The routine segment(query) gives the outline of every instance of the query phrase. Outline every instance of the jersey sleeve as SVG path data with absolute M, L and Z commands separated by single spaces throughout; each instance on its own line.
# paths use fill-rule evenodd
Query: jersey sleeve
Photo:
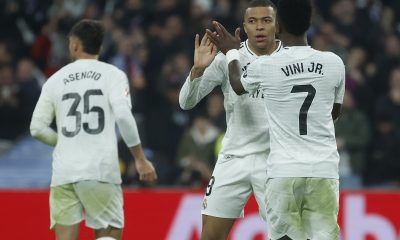
M 190 80 L 190 72 L 184 84 L 181 89 L 179 96 L 179 103 L 181 108 L 185 110 L 191 109 L 198 103 L 207 95 L 217 86 L 222 84 L 223 80 L 227 78 L 227 67 L 226 63 L 225 56 L 220 53 L 215 58 L 211 64 L 206 68 L 202 76 L 196 79 Z
M 340 68 L 340 77 L 337 85 L 335 91 L 335 103 L 339 103 L 342 104 L 343 102 L 344 95 L 345 91 L 345 67 L 342 61 L 340 60 L 341 63 Z
M 255 92 L 256 90 L 260 88 L 261 82 L 261 78 L 258 76 L 260 75 L 258 70 L 257 66 L 259 63 L 260 62 L 256 60 L 249 64 L 246 69 L 242 74 L 241 78 L 241 82 L 243 86 L 244 89 L 251 94 Z
M 51 93 L 52 92 L 49 86 L 48 81 L 43 87 L 40 96 L 33 113 L 32 118 L 30 125 L 30 132 L 32 136 L 42 142 L 50 145 L 55 146 L 57 142 L 57 134 L 50 126 L 55 116 L 55 109 L 54 104 L 52 100 Z
M 140 139 L 138 131 L 136 122 L 132 114 L 131 109 L 132 108 L 128 81 L 126 75 L 122 72 L 118 72 L 115 77 L 116 77 L 115 82 L 112 86 L 110 92 L 109 99 L 112 110 L 115 116 L 116 122 L 120 131 L 121 135 L 128 147 L 132 147 L 140 144 Z

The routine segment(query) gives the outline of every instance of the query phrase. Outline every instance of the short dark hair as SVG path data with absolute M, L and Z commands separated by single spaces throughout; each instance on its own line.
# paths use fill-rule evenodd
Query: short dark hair
M 103 39 L 105 30 L 103 25 L 100 21 L 84 19 L 75 24 L 72 28 L 69 34 L 70 36 L 74 36 L 78 38 L 81 42 L 83 47 L 83 51 L 89 54 L 99 54 Z
M 302 35 L 307 31 L 310 26 L 311 22 L 312 10 L 312 5 L 311 0 L 279 0 L 277 6 L 277 10 L 278 20 L 279 24 L 282 24 L 286 31 L 291 34 L 298 36 Z
M 252 0 L 247 4 L 246 9 L 248 8 L 257 7 L 269 7 L 269 6 L 273 8 L 276 12 L 276 6 L 272 1 L 268 0 Z

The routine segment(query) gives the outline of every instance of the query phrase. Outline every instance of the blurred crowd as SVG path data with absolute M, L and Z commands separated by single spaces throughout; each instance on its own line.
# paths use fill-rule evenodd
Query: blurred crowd
M 248 0 L 7 0 L 0 2 L 0 154 L 6 152 L 22 137 L 28 133 L 30 118 L 42 85 L 48 77 L 70 61 L 68 54 L 67 35 L 72 25 L 82 18 L 103 20 L 106 28 L 106 34 L 100 59 L 121 68 L 128 76 L 132 93 L 133 111 L 147 155 L 155 164 L 159 175 L 158 186 L 205 186 L 211 174 L 226 126 L 222 94 L 217 88 L 192 111 L 182 111 L 178 104 L 179 91 L 191 68 L 193 56 L 194 34 L 203 34 L 206 28 L 211 28 L 211 20 L 218 20 L 231 31 L 242 24 L 244 9 Z M 336 52 L 346 64 L 346 92 L 343 115 L 336 125 L 337 142 L 341 158 L 340 171 L 343 187 L 400 187 L 400 0 L 315 0 L 316 7 L 312 27 L 309 32 L 309 43 L 316 49 Z M 124 185 L 139 184 L 126 146 L 120 141 L 119 148 Z

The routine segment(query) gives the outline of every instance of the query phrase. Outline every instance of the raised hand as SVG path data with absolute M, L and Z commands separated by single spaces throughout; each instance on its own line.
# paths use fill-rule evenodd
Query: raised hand
M 190 79 L 193 80 L 201 76 L 205 70 L 211 63 L 215 57 L 217 52 L 217 49 L 215 45 L 211 43 L 210 39 L 207 38 L 206 34 L 205 33 L 200 43 L 199 40 L 199 36 L 200 35 L 196 34 L 195 41 L 194 60 L 194 64 L 191 73 Z
M 199 36 L 200 35 L 196 34 L 195 41 L 194 59 L 194 63 L 193 67 L 199 69 L 204 69 L 210 65 L 216 55 L 217 51 L 217 49 L 215 46 L 205 34 L 204 35 L 199 44 Z
M 225 54 L 230 50 L 233 49 L 239 49 L 241 40 L 240 37 L 240 28 L 235 29 L 235 34 L 234 36 L 227 31 L 223 25 L 215 21 L 213 21 L 213 25 L 215 29 L 215 32 L 210 31 L 212 30 L 206 29 L 206 33 L 208 38 L 219 50 Z

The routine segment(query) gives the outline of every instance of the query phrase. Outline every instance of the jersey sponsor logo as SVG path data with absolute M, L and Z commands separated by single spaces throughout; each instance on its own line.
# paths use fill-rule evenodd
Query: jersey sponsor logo
M 259 98 L 264 99 L 264 92 L 263 94 L 262 90 L 258 89 L 252 94 L 249 94 L 249 97 L 254 98 Z
M 68 83 L 75 81 L 86 79 L 100 80 L 101 75 L 102 74 L 94 71 L 86 71 L 84 72 L 78 72 L 69 74 L 68 77 L 64 78 L 63 80 L 65 85 Z
M 312 62 L 307 65 L 302 62 L 298 62 L 296 63 L 290 64 L 285 66 L 281 68 L 282 72 L 284 73 L 286 77 L 290 77 L 289 76 L 303 73 L 306 71 L 310 72 L 311 73 L 315 73 L 320 75 L 324 75 L 322 70 L 323 66 L 321 63 L 316 63 Z

